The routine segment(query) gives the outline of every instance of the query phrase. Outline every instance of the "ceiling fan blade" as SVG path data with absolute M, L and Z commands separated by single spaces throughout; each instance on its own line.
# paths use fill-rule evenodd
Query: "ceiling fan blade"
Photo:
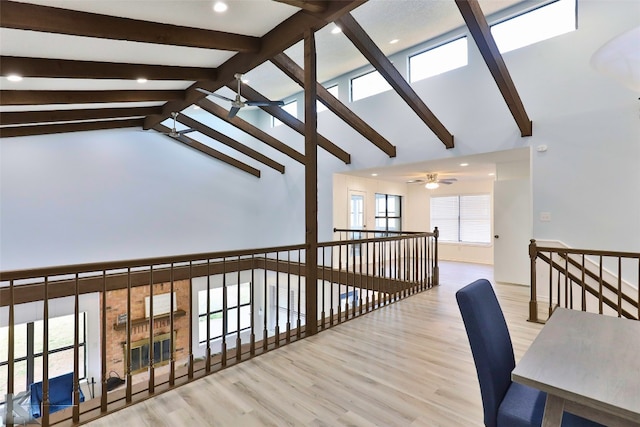
M 447 185 L 449 185 L 453 183 L 452 181 L 440 180 L 438 180 L 437 183 Z
M 267 106 L 284 106 L 284 101 L 247 101 L 246 100 L 245 105 L 252 106 L 260 106 L 258 107 Z
M 239 107 L 232 107 L 230 111 L 229 112 L 228 118 L 231 119 L 236 116 L 236 115 L 240 109 Z
M 196 88 L 196 90 L 202 93 L 216 97 L 230 102 L 234 102 L 234 99 L 229 98 L 206 90 L 201 88 Z
M 193 129 L 189 128 L 191 129 L 186 129 L 175 132 L 180 135 L 181 135 L 192 132 L 196 131 L 196 129 Z

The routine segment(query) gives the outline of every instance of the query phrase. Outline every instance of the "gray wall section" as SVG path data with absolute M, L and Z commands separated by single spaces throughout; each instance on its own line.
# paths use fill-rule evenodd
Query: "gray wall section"
M 337 172 L 547 144 L 548 151 L 532 155 L 534 238 L 561 240 L 571 246 L 640 252 L 640 121 L 638 115 L 638 94 L 597 73 L 589 64 L 590 56 L 608 40 L 640 24 L 640 3 L 631 1 L 584 1 L 579 2 L 579 30 L 505 54 L 504 58 L 534 125 L 534 136 L 523 139 L 474 43 L 470 41 L 469 66 L 414 83 L 415 90 L 455 137 L 455 149 L 448 150 L 393 92 L 386 92 L 348 105 L 398 148 L 398 157 L 391 159 L 327 111 L 319 114 L 319 132 L 352 154 L 352 164 L 347 166 L 320 148 L 318 194 L 320 241 L 332 237 L 332 174 Z M 0 143 L 0 270 L 299 243 L 304 242 L 304 167 L 270 148 L 260 150 L 288 167 L 284 175 L 239 154 L 235 156 L 262 170 L 262 178 L 256 178 L 178 144 L 164 135 L 136 130 L 113 130 L 4 139 Z M 245 117 L 298 150 L 303 151 L 303 137 L 283 126 L 271 129 L 266 115 L 252 111 Z M 262 145 L 257 140 L 223 126 L 223 131 L 252 147 Z M 341 100 L 348 101 L 348 75 L 339 78 Z M 552 213 L 552 222 L 536 221 L 540 211 Z M 189 115 L 205 120 L 202 112 L 190 111 Z M 401 56 L 392 58 L 395 62 L 407 60 Z M 220 129 L 219 120 L 210 123 Z

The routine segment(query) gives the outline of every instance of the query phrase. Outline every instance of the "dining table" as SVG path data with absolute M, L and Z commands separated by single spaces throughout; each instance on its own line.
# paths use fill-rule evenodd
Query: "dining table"
M 640 321 L 557 307 L 512 372 L 512 381 L 538 389 L 547 393 L 542 427 L 560 426 L 564 410 L 608 426 L 640 426 Z

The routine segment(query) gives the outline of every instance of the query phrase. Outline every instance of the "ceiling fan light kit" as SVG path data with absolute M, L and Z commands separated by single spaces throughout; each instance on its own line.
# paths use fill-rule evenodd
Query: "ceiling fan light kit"
M 444 184 L 449 185 L 457 181 L 457 178 L 448 178 L 438 179 L 438 173 L 426 173 L 425 179 L 413 179 L 406 182 L 410 184 L 415 183 L 422 183 L 426 182 L 425 188 L 431 190 L 439 188 L 440 184 Z

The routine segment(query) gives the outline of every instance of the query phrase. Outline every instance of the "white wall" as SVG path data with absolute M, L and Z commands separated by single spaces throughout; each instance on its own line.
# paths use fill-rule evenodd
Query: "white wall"
M 532 154 L 533 219 L 540 211 L 551 212 L 552 222 L 533 221 L 533 237 L 560 240 L 572 246 L 640 252 L 640 126 L 637 95 L 589 67 L 590 56 L 609 39 L 640 24 L 640 3 L 631 1 L 585 0 L 579 2 L 579 30 L 503 55 L 533 124 L 533 136 L 523 139 L 474 43 L 470 42 L 469 66 L 414 83 L 415 90 L 455 137 L 455 148 L 448 151 L 394 92 L 387 92 L 348 105 L 398 148 L 398 157 L 391 159 L 327 111 L 319 115 L 319 132 L 352 154 L 352 164 L 348 166 L 319 149 L 318 218 L 320 240 L 330 240 L 334 223 L 333 174 L 352 170 L 546 144 L 547 152 Z M 49 265 L 295 243 L 304 241 L 304 171 L 301 165 L 268 148 L 263 151 L 288 167 L 284 175 L 262 166 L 262 179 L 256 179 L 161 136 L 136 130 L 118 130 L 4 139 L 0 142 L 0 270 Z M 264 129 L 302 152 L 303 138 L 284 126 L 272 129 Z M 260 143 L 236 131 L 224 131 L 253 147 Z M 334 80 L 342 84 L 340 98 L 347 102 L 347 76 Z M 254 112 L 249 119 L 265 124 L 266 117 Z M 236 155 L 254 166 L 255 161 Z M 394 57 L 397 64 L 407 58 Z

